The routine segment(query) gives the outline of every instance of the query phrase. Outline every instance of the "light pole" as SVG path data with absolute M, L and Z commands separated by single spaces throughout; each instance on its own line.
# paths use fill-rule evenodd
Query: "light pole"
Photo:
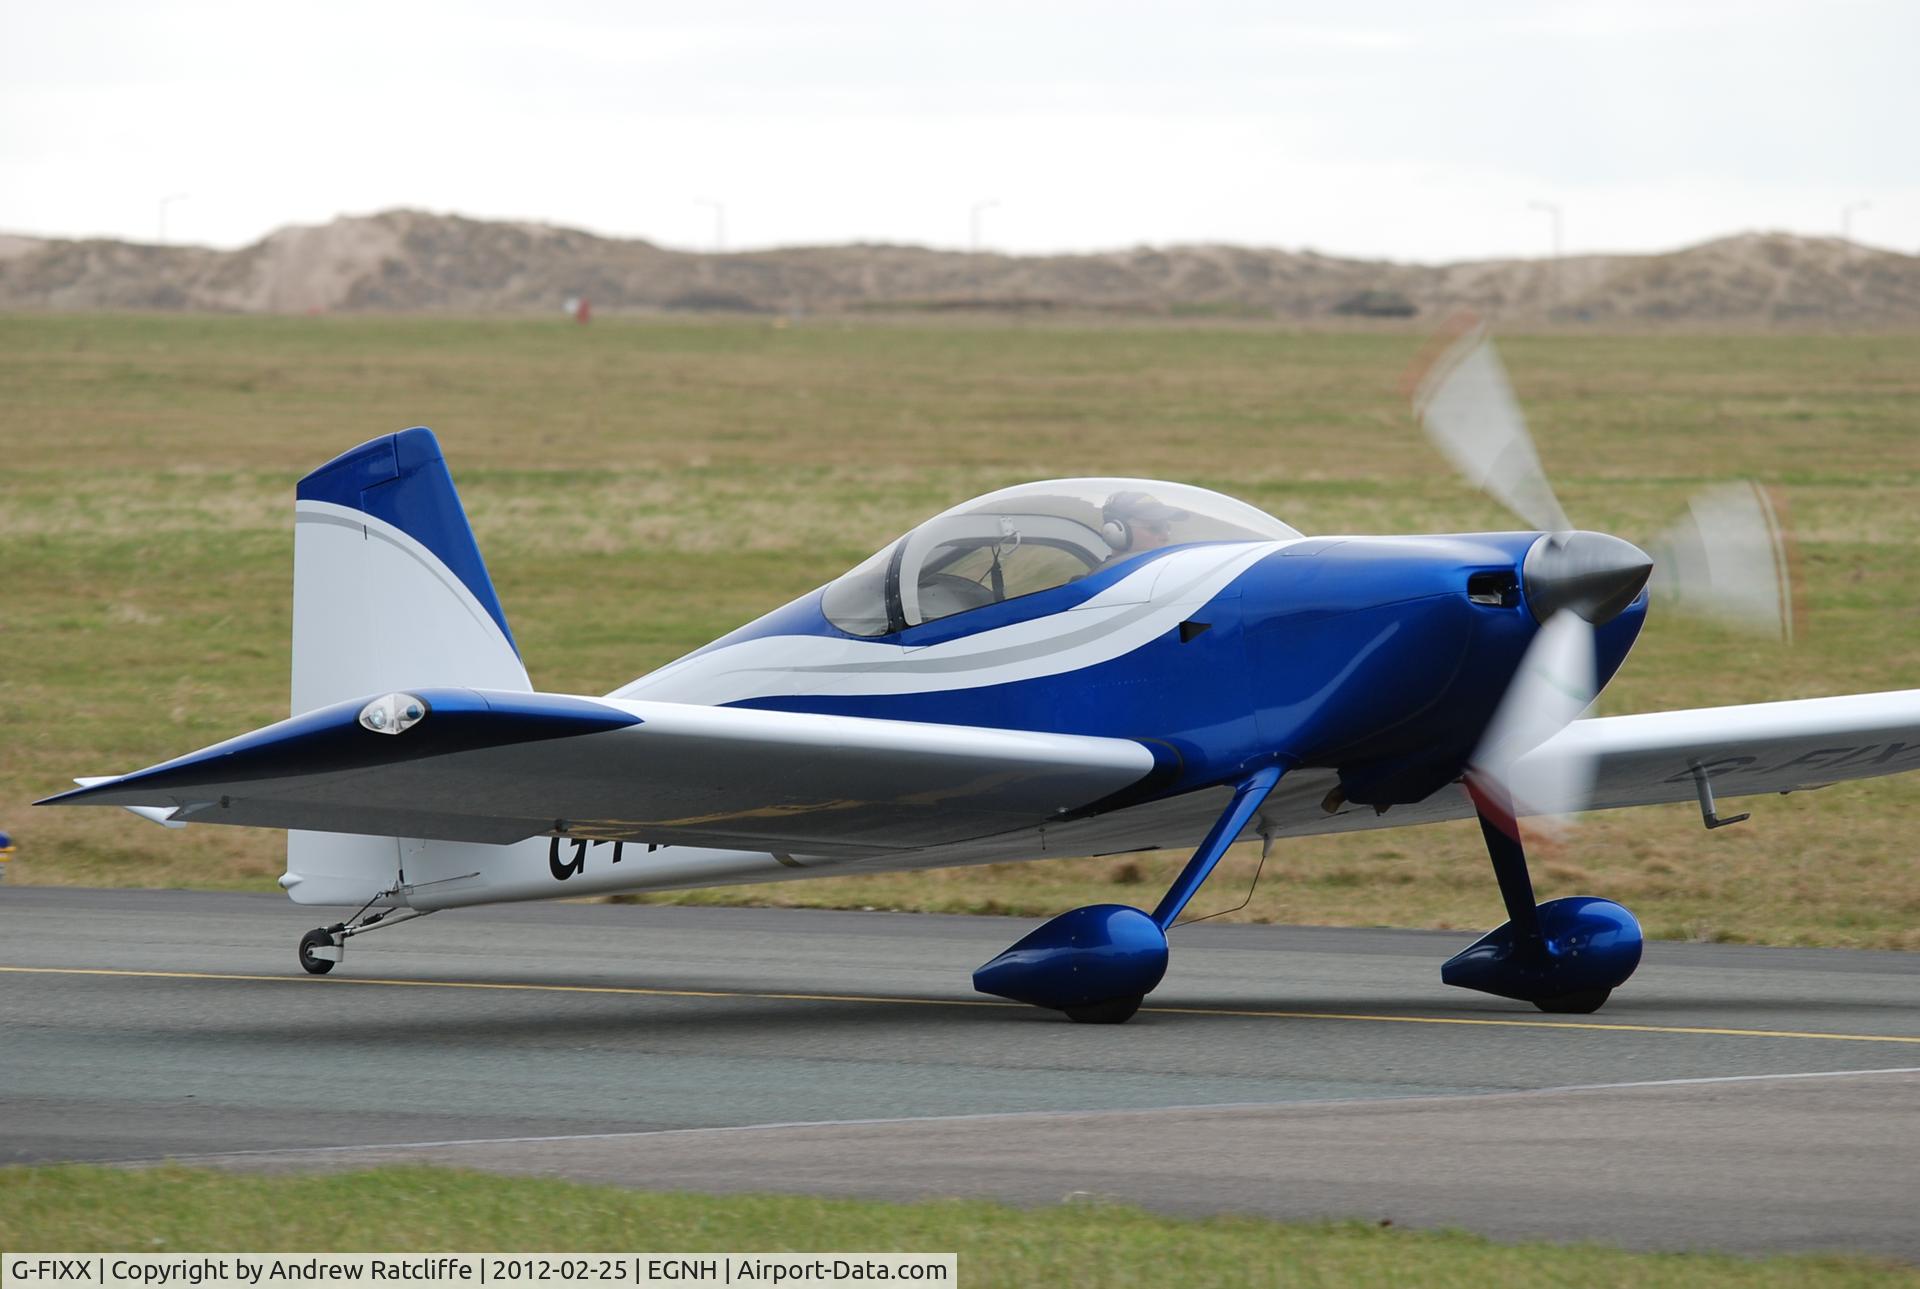
M 983 292 L 982 271 L 979 258 L 982 250 L 982 238 L 983 218 L 986 211 L 997 207 L 1000 203 L 998 199 L 988 199 L 974 202 L 969 209 L 969 224 L 972 285 L 976 298 Z
M 157 204 L 158 208 L 158 244 L 163 245 L 167 244 L 167 224 L 168 208 L 172 203 L 188 199 L 189 194 L 179 193 L 162 197 Z
M 711 208 L 714 216 L 714 249 L 716 253 L 724 252 L 726 243 L 725 214 L 725 206 L 723 202 L 711 199 L 696 199 L 695 204 Z
M 1559 291 L 1559 264 L 1562 254 L 1563 211 L 1559 204 L 1542 201 L 1529 202 L 1529 208 L 1545 213 L 1550 217 L 1552 258 L 1548 278 L 1548 299 L 1549 307 L 1557 303 Z
M 1551 236 L 1552 256 L 1556 261 L 1561 258 L 1563 249 L 1562 234 L 1563 208 L 1558 204 L 1541 201 L 1529 202 L 1529 208 L 1549 214 L 1551 224 Z
M 998 199 L 988 199 L 972 203 L 969 213 L 970 252 L 978 256 L 982 248 L 982 237 L 983 217 L 986 211 L 997 207 L 1001 204 Z
M 1873 202 L 1865 200 L 1849 203 L 1843 206 L 1841 212 L 1841 220 L 1842 240 L 1850 246 L 1852 242 L 1851 227 L 1854 214 L 1871 208 Z

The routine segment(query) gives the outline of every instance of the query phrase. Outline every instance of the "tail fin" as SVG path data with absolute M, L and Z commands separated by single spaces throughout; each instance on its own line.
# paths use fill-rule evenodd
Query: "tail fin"
M 529 692 L 532 688 L 434 434 L 422 426 L 367 441 L 302 478 L 296 492 L 291 708 L 295 715 L 329 704 L 414 687 L 451 686 Z M 280 881 L 297 903 L 358 904 L 392 885 L 415 841 L 294 831 L 288 834 L 288 872 Z
M 436 439 L 429 429 L 418 427 L 365 442 L 306 476 L 297 487 L 292 658 L 292 713 L 409 686 L 453 686 L 530 691 L 530 683 Z

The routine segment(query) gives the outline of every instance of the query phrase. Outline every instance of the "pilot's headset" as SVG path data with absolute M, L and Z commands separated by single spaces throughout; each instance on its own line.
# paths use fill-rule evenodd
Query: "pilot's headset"
M 1102 515 L 1101 535 L 1115 555 L 1131 549 L 1134 538 L 1128 519 L 1142 517 L 1144 510 L 1152 506 L 1152 498 L 1144 492 L 1127 491 L 1114 494 L 1103 506 Z

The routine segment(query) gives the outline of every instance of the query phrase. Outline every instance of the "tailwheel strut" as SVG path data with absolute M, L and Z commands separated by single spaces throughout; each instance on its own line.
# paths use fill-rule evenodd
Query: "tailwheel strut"
M 297 959 L 303 970 L 314 975 L 325 975 L 344 959 L 345 942 L 349 938 L 373 930 L 400 925 L 428 915 L 436 910 L 420 910 L 409 908 L 387 908 L 367 917 L 367 912 L 377 900 L 398 894 L 401 888 L 397 885 L 378 893 L 349 918 L 344 921 L 311 930 L 302 936 L 297 949 Z
M 1448 984 L 1531 1003 L 1544 1013 L 1587 1014 L 1598 1010 L 1639 965 L 1643 943 L 1642 931 L 1632 914 L 1618 903 L 1594 897 L 1572 897 L 1536 904 L 1512 801 L 1500 786 L 1469 780 L 1468 785 L 1509 920 L 1442 965 L 1442 980 Z

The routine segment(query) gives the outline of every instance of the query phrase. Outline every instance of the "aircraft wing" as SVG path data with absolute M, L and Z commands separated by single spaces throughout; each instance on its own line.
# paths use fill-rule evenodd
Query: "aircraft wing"
M 1529 769 L 1558 756 L 1590 756 L 1597 769 L 1591 810 L 1694 801 L 1697 793 L 1692 768 L 1697 762 L 1707 773 L 1717 799 L 1809 789 L 1830 783 L 1920 770 L 1920 690 L 1903 691 L 1578 720 L 1517 763 L 1512 776 L 1517 793 L 1527 794 Z M 1452 783 L 1417 803 L 1394 806 L 1383 814 L 1368 806 L 1348 804 L 1328 809 L 1340 780 L 1331 768 L 1300 768 L 1285 775 L 1241 836 L 1265 835 L 1278 839 L 1377 830 L 1472 818 L 1474 809 L 1464 788 Z M 1047 827 L 1044 852 L 1059 855 L 1106 855 L 1144 849 L 1191 848 L 1226 807 L 1231 791 L 1224 786 L 1144 803 Z M 1041 853 L 1040 838 L 1031 833 L 945 847 L 911 861 L 914 866 L 1024 859 Z
M 166 810 L 169 822 L 219 823 L 437 840 L 504 843 L 545 834 L 849 857 L 916 849 L 1040 826 L 1136 783 L 1155 768 L 1153 752 L 1129 740 L 667 703 L 459 689 L 418 689 L 425 715 L 398 733 L 380 733 L 361 720 L 373 706 L 361 700 L 323 708 L 133 774 L 89 783 L 43 804 L 106 804 Z
M 1557 756 L 1591 757 L 1597 769 L 1589 808 L 1598 809 L 1694 800 L 1696 795 L 1695 766 L 1705 771 L 1718 798 L 1800 790 L 1920 768 L 1920 690 L 1900 691 L 1579 720 L 1516 765 L 1515 793 L 1525 799 L 1529 766 Z
M 1219 811 L 1222 788 L 1088 817 L 1083 808 L 1139 782 L 1156 766 L 1151 752 L 1135 741 L 655 702 L 468 690 L 419 690 L 430 708 L 426 720 L 398 735 L 378 735 L 359 725 L 360 702 L 325 708 L 160 765 L 50 798 L 48 803 L 124 805 L 172 822 L 207 822 L 499 844 L 565 829 L 574 836 L 857 858 L 925 851 L 932 864 L 1191 845 Z M 1920 769 L 1920 690 L 1578 720 L 1517 764 L 1514 783 L 1524 794 L 1529 765 L 1561 755 L 1589 756 L 1597 766 L 1591 809 L 1694 801 L 1694 765 L 1704 769 L 1718 798 L 1789 791 Z M 1303 769 L 1285 776 L 1261 816 L 1273 836 L 1299 836 L 1408 825 L 1472 816 L 1465 793 L 1453 788 L 1383 815 L 1352 805 L 1328 815 L 1320 803 L 1336 782 L 1331 771 Z

